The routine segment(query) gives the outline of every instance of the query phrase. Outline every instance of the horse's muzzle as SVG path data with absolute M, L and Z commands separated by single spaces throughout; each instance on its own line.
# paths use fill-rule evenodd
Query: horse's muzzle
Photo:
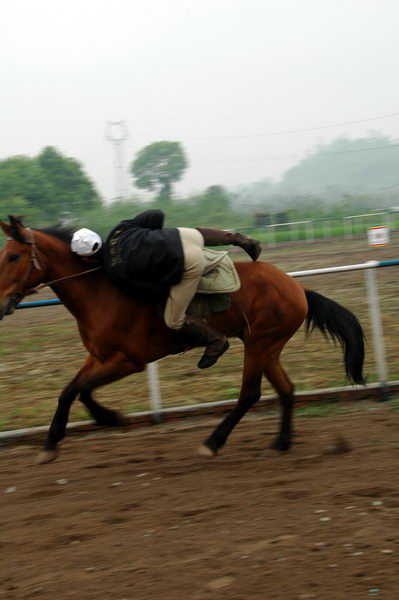
M 1 320 L 6 316 L 11 314 L 15 311 L 16 303 L 16 299 L 12 296 L 8 296 L 3 299 L 3 300 L 0 305 L 0 320 Z

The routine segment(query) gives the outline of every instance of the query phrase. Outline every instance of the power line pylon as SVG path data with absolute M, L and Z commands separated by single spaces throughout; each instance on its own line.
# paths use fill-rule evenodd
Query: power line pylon
M 125 121 L 112 121 L 106 123 L 106 138 L 113 144 L 114 150 L 114 169 L 116 198 L 126 198 L 128 188 L 127 179 L 126 164 L 123 145 L 130 135 Z

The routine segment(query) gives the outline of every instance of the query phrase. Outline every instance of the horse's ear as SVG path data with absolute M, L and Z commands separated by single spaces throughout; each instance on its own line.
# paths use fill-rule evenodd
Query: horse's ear
M 3 231 L 8 238 L 10 234 L 10 225 L 7 223 L 3 221 L 0 221 L 0 226 Z
M 20 242 L 25 243 L 26 241 L 23 234 L 24 228 L 19 218 L 9 215 L 9 219 L 10 223 L 8 234 L 11 237 L 16 241 Z

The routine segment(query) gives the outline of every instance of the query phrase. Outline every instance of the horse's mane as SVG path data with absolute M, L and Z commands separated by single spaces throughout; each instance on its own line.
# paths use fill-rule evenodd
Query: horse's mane
M 64 243 L 69 246 L 71 242 L 74 230 L 68 227 L 60 225 L 54 225 L 43 228 L 38 228 L 34 230 L 49 235 L 58 239 Z
M 78 260 L 87 267 L 87 264 L 82 257 L 77 254 L 73 253 L 70 248 L 73 235 L 75 231 L 75 228 L 59 224 L 53 225 L 41 228 L 35 228 L 34 230 L 45 234 L 55 238 L 63 242 L 67 246 L 70 253 Z M 101 248 L 97 253 L 96 257 L 100 262 L 102 254 Z

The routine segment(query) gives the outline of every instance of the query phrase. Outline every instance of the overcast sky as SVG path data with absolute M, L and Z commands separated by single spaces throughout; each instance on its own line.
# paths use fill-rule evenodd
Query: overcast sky
M 126 163 L 146 144 L 165 139 L 182 141 L 191 164 L 177 190 L 186 193 L 214 184 L 235 185 L 281 175 L 319 141 L 327 141 L 345 133 L 351 137 L 365 136 L 372 129 L 399 138 L 399 1 L 393 0 L 15 0 L 1 0 L 0 43 L 0 158 L 21 154 L 34 155 L 47 145 L 53 145 L 67 155 L 79 159 L 105 199 L 115 196 L 112 146 L 105 138 L 105 122 L 126 120 L 131 135 L 125 145 Z M 290 130 L 314 128 L 365 119 L 363 123 L 286 134 Z M 398 116 L 374 119 L 397 112 Z

